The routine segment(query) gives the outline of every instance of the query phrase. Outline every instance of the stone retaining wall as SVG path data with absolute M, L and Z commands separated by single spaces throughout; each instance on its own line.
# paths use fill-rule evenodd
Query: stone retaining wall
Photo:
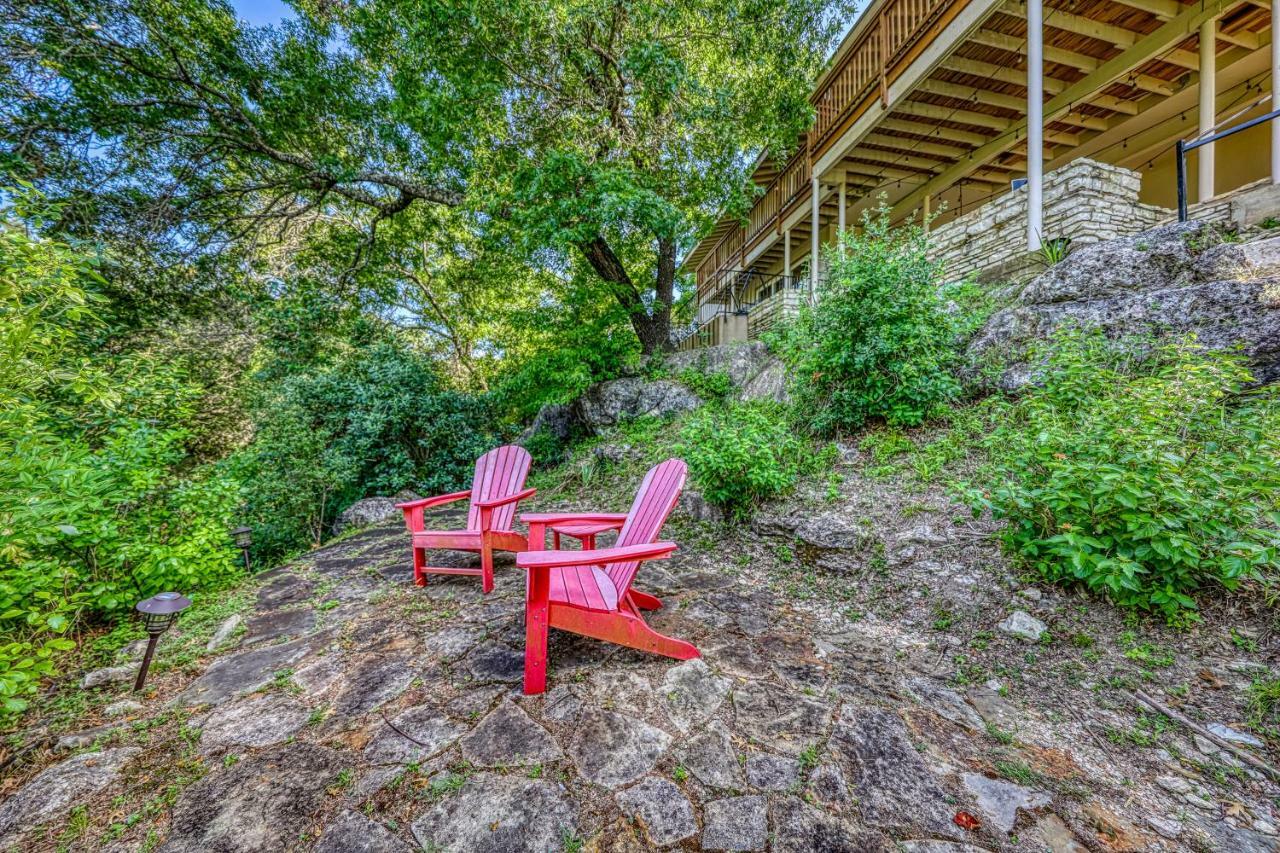
M 1075 246 L 1109 240 L 1149 229 L 1168 216 L 1167 209 L 1138 202 L 1141 178 L 1137 172 L 1082 158 L 1045 176 L 1043 193 L 1044 215 L 1044 240 L 1069 237 Z M 933 253 L 945 264 L 947 280 L 959 280 L 974 274 L 984 278 L 1015 278 L 1037 266 L 1036 257 L 1024 251 L 1028 193 L 1023 187 L 933 229 L 929 238 Z

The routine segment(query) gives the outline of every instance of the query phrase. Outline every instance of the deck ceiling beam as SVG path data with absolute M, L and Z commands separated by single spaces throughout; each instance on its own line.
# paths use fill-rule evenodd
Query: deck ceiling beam
M 1159 18 L 1163 21 L 1177 16 L 1183 9 L 1182 4 L 1174 0 L 1116 0 L 1122 5 L 1145 12 Z
M 1116 81 L 1159 54 L 1183 41 L 1189 32 L 1195 31 L 1205 21 L 1217 19 L 1223 12 L 1236 6 L 1242 0 L 1203 0 L 1199 4 L 1189 7 L 1123 52 L 1105 63 L 1097 70 L 1051 98 L 1045 105 L 1044 114 L 1046 120 L 1071 109 L 1074 104 L 1088 101 L 1090 95 Z M 906 195 L 895 206 L 895 211 L 910 211 L 919 206 L 923 197 L 955 183 L 968 173 L 1008 150 L 1026 135 L 1026 123 L 1025 119 L 975 151 L 971 159 L 967 158 L 941 173 Z
M 930 156 L 940 163 L 949 163 L 967 155 L 971 148 L 901 138 L 879 133 L 870 133 L 862 141 L 868 145 L 876 145 L 893 151 L 864 148 L 856 149 L 856 156 L 863 159 L 875 159 L 881 156 L 892 157 L 903 155 L 910 157 L 918 155 Z M 1025 157 L 1005 163 L 990 163 L 989 168 L 1002 171 L 1020 172 L 1025 170 Z
M 996 80 L 1025 87 L 1025 71 L 953 55 L 942 63 L 941 67 L 947 70 Z M 1148 75 L 1134 75 L 1133 86 L 1153 94 L 1170 95 L 1173 89 L 1163 81 Z M 1091 103 L 1113 111 L 1129 113 L 1126 101 L 1102 94 L 1096 94 L 1086 100 Z M 1071 81 L 1051 77 L 1046 74 L 1043 79 L 1044 91 L 1055 96 L 1072 85 Z M 1025 46 L 1021 49 L 1025 55 Z
M 916 117 L 931 119 L 938 121 L 948 121 L 988 128 L 1000 132 L 1006 131 L 1014 125 L 1014 120 L 963 109 L 943 107 L 916 101 L 907 101 L 893 106 L 894 112 Z M 1045 138 L 1052 141 L 1073 146 L 1080 142 L 1077 135 L 1060 131 L 1046 131 Z
M 909 150 L 925 155 L 932 155 L 945 160 L 951 160 L 966 155 L 972 148 L 968 146 L 948 145 L 944 143 L 922 141 L 905 139 L 884 133 L 874 132 L 868 134 L 863 141 L 868 144 L 899 150 Z
M 923 82 L 916 88 L 920 91 L 942 96 L 980 103 L 1021 112 L 1027 107 L 1025 98 L 930 79 Z M 1058 121 L 1093 130 L 1104 131 L 1111 127 L 1107 121 L 1098 117 L 1076 114 L 1064 114 Z
M 1020 38 L 988 29 L 980 29 L 969 36 L 969 40 L 978 44 L 1025 56 L 1027 49 L 1026 38 Z M 1085 72 L 1094 71 L 1102 61 L 1090 56 L 1045 44 L 1044 56 L 1047 61 L 1069 66 Z
M 945 142 L 952 141 L 975 146 L 983 145 L 990 140 L 990 136 L 973 132 L 954 129 L 927 122 L 919 121 L 905 116 L 900 118 L 888 117 L 879 122 L 878 127 L 885 130 L 891 130 L 923 136 Z
M 1105 23 L 1086 17 L 1054 8 L 1046 11 L 1044 26 L 1109 43 L 1118 48 L 1125 49 L 1132 47 L 1142 37 L 1140 33 L 1112 24 Z M 1020 3 L 1008 3 L 999 11 L 1003 14 L 1013 16 L 1025 21 L 1025 6 Z

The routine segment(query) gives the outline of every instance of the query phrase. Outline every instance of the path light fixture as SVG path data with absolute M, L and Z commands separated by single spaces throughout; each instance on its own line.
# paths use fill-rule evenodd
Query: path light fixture
M 249 549 L 252 544 L 252 528 L 248 526 L 240 526 L 235 528 L 231 532 L 236 546 L 241 549 L 245 565 L 246 573 L 250 571 Z
M 144 616 L 144 626 L 149 638 L 146 649 L 134 687 L 135 692 L 142 691 L 159 637 L 172 625 L 179 613 L 191 605 L 191 600 L 175 592 L 163 592 L 138 603 L 135 609 Z

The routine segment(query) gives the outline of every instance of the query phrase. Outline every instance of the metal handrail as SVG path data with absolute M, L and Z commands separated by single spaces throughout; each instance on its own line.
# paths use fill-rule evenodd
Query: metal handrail
M 1187 222 L 1188 215 L 1185 156 L 1187 152 L 1230 136 L 1280 117 L 1280 108 L 1223 131 L 1209 136 L 1196 139 L 1189 143 L 1179 138 L 1175 144 L 1178 208 L 1178 222 Z M 1204 188 L 1201 188 L 1201 195 L 1204 196 Z

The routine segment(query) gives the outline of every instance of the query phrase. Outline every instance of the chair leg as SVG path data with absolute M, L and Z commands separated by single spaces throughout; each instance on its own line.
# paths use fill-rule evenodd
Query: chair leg
M 427 581 L 425 570 L 425 553 L 424 549 L 416 548 L 412 548 L 414 575 L 414 584 L 419 587 L 426 587 Z
M 593 534 L 582 536 L 581 541 L 581 546 L 582 550 L 595 550 L 595 535 Z
M 549 625 L 549 571 L 534 571 L 528 574 L 526 597 L 526 624 L 524 693 L 530 695 L 544 693 L 546 688 L 547 652 Z
M 664 635 L 658 632 L 642 620 L 638 620 L 644 627 L 637 632 L 640 642 L 631 647 L 680 660 L 687 660 L 700 657 L 700 651 L 691 643 Z
M 483 546 L 481 552 L 482 593 L 486 594 L 492 591 L 494 587 L 493 566 L 493 551 L 491 547 Z
M 659 609 L 663 606 L 661 600 L 651 595 L 633 589 L 629 591 L 630 597 L 637 608 L 650 611 Z

